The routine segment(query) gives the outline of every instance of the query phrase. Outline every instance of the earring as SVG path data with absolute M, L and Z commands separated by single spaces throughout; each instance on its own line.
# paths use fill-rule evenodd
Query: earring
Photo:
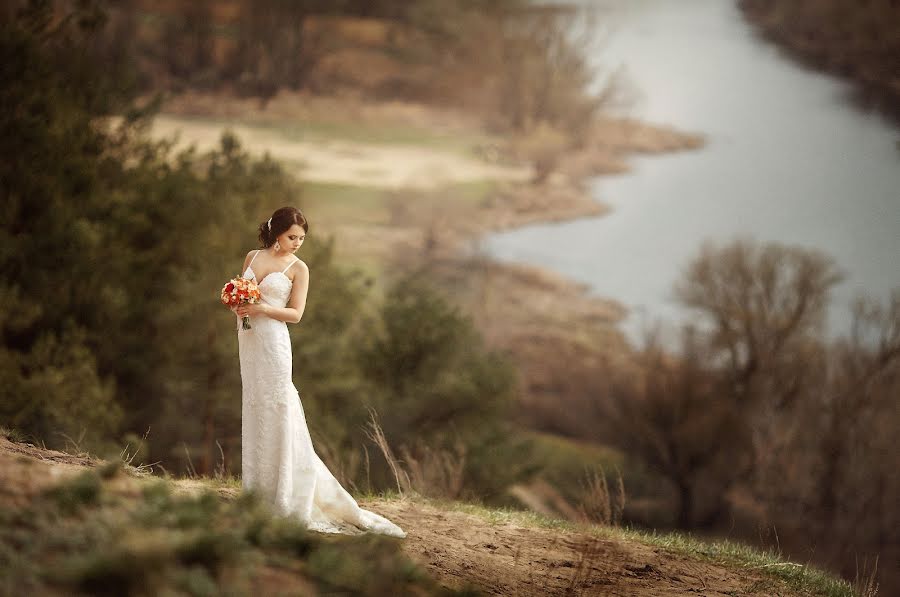
M 273 246 L 274 246 L 274 249 L 276 252 L 281 250 L 280 243 L 276 240 Z

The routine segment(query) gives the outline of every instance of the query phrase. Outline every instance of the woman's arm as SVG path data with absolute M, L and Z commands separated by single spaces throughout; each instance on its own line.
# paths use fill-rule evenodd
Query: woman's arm
M 256 252 L 256 250 L 250 250 L 246 256 L 244 261 L 243 268 L 241 271 L 240 276 L 243 276 L 249 266 L 251 260 L 253 256 Z M 229 308 L 230 310 L 237 315 L 240 315 L 237 310 L 238 309 L 237 305 Z
M 255 314 L 262 314 L 277 320 L 289 323 L 299 323 L 305 310 L 309 281 L 309 273 L 308 266 L 302 261 L 298 260 L 290 269 L 295 269 L 291 294 L 287 306 L 283 308 L 277 307 L 264 303 L 243 305 L 238 309 L 244 309 L 251 317 Z
M 240 275 L 243 276 L 249 266 L 250 262 L 251 262 L 253 257 L 257 250 L 250 250 L 246 256 Z
M 255 250 L 248 252 L 246 257 L 244 257 L 244 269 L 242 269 L 240 275 L 243 276 L 246 271 L 249 266 L 250 268 L 250 263 L 253 259 L 253 254 L 257 252 Z M 243 317 L 238 311 L 238 307 L 229 307 L 229 308 L 233 314 Z

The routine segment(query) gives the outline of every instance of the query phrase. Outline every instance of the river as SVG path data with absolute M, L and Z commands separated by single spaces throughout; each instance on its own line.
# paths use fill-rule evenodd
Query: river
M 595 0 L 589 3 L 605 12 L 600 25 L 609 37 L 591 55 L 602 74 L 620 67 L 639 97 L 624 113 L 639 119 L 706 135 L 707 145 L 700 150 L 631 159 L 631 173 L 591 180 L 593 197 L 613 206 L 609 215 L 546 225 L 532 225 L 484 238 L 483 250 L 496 259 L 527 263 L 551 269 L 588 284 L 593 294 L 618 300 L 631 310 L 622 327 L 633 344 L 639 344 L 642 328 L 658 320 L 666 323 L 670 340 L 676 326 L 691 316 L 670 297 L 670 289 L 705 240 L 721 244 L 739 236 L 817 249 L 833 257 L 847 278 L 835 287 L 828 315 L 828 336 L 833 337 L 849 331 L 851 300 L 860 292 L 884 302 L 900 283 L 900 155 L 897 129 L 878 114 L 861 112 L 848 101 L 849 83 L 803 68 L 756 35 L 733 2 L 722 0 Z

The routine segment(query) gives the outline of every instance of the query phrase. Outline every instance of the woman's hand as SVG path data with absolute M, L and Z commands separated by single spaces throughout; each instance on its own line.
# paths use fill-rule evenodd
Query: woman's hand
M 236 307 L 236 312 L 239 317 L 259 315 L 267 315 L 268 305 L 263 303 L 254 304 L 250 303 L 245 303 Z

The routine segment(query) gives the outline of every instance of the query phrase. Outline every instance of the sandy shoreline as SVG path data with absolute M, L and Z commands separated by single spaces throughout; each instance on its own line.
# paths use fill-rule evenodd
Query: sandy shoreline
M 365 126 L 377 123 L 388 126 L 413 127 L 447 136 L 466 135 L 474 138 L 479 127 L 471 117 L 448 110 L 401 102 L 366 102 L 354 98 L 311 96 L 293 92 L 282 92 L 262 108 L 251 99 L 187 93 L 167 103 L 165 112 L 155 119 L 151 135 L 179 138 L 178 146 L 195 145 L 200 151 L 216 148 L 224 128 L 236 133 L 244 148 L 257 155 L 268 153 L 304 182 L 326 182 L 401 191 L 431 191 L 454 184 L 490 181 L 497 184 L 491 195 L 477 205 L 469 205 L 455 215 L 469 217 L 471 221 L 454 229 L 471 241 L 480 235 L 529 225 L 605 215 L 610 206 L 591 196 L 586 184 L 593 177 L 627 172 L 629 155 L 665 153 L 700 148 L 705 142 L 703 136 L 623 118 L 600 117 L 595 122 L 583 148 L 560 154 L 554 174 L 539 184 L 533 183 L 533 168 L 529 163 L 479 159 L 439 148 L 337 139 L 323 139 L 314 135 L 287 137 L 278 130 L 287 123 L 305 124 L 340 121 L 345 127 Z M 502 145 L 503 138 L 485 136 L 485 145 Z M 424 224 L 420 219 L 406 224 Z
M 442 146 L 412 148 L 403 146 L 333 139 L 329 142 L 286 140 L 276 132 L 285 122 L 315 125 L 340 114 L 340 127 L 386 126 L 411 127 L 444 135 L 478 138 L 478 126 L 464 115 L 419 105 L 391 102 L 378 104 L 349 99 L 282 93 L 264 109 L 248 100 L 190 94 L 168 105 L 155 135 L 170 135 L 181 126 L 181 140 L 207 149 L 214 146 L 224 125 L 237 132 L 244 148 L 253 153 L 268 152 L 301 178 L 396 191 L 396 203 L 383 218 L 349 217 L 319 218 L 317 229 L 336 236 L 338 254 L 352 261 L 362 259 L 395 266 L 427 266 L 454 294 L 484 335 L 488 345 L 509 355 L 522 373 L 523 412 L 541 412 L 540 404 L 565 402 L 565 393 L 584 391 L 570 386 L 571 379 L 587 377 L 601 362 L 625 367 L 632 350 L 618 325 L 627 315 L 629 309 L 614 299 L 592 295 L 588 286 L 552 271 L 529 265 L 502 263 L 470 252 L 484 235 L 527 225 L 606 215 L 611 207 L 591 196 L 587 183 L 592 177 L 628 172 L 628 156 L 702 148 L 705 138 L 628 119 L 598 118 L 583 148 L 560 155 L 556 171 L 541 184 L 533 184 L 530 164 L 483 160 Z M 465 200 L 439 188 L 448 184 L 471 183 L 489 180 L 494 187 L 481 201 Z M 299 160 L 321 168 L 314 176 L 295 166 Z M 336 144 L 346 154 L 333 165 Z M 502 139 L 484 138 L 487 145 L 502 143 Z
M 458 155 L 409 144 L 379 144 L 328 138 L 327 133 L 312 134 L 308 138 L 281 139 L 274 133 L 286 124 L 299 126 L 341 123 L 346 129 L 376 125 L 406 127 L 430 132 L 443 137 L 464 136 L 493 145 L 502 145 L 506 140 L 499 136 L 484 133 L 473 116 L 451 110 L 400 101 L 375 102 L 340 96 L 326 97 L 294 92 L 281 92 L 263 107 L 251 99 L 209 94 L 185 93 L 167 102 L 163 113 L 155 121 L 153 134 L 171 136 L 180 128 L 191 127 L 181 135 L 183 144 L 196 143 L 201 150 L 216 146 L 223 126 L 234 130 L 247 148 L 261 147 L 274 155 L 284 152 L 289 162 L 310 158 L 325 166 L 321 157 L 334 159 L 336 146 L 346 154 L 359 153 L 356 166 L 365 165 L 409 171 L 430 167 L 427 158 L 437 155 L 443 159 L 454 158 L 444 169 L 458 168 L 462 171 L 447 181 L 486 179 L 518 182 L 528 188 L 533 169 L 530 164 L 502 162 L 499 158 L 463 159 Z M 583 148 L 566 152 L 560 155 L 555 173 L 546 184 L 535 188 L 552 194 L 579 191 L 584 194 L 584 183 L 591 177 L 630 171 L 627 158 L 633 154 L 653 154 L 700 148 L 706 143 L 704 136 L 646 123 L 634 119 L 600 116 L 594 123 Z M 328 167 L 327 174 L 306 172 L 302 180 L 327 180 L 379 187 L 403 187 L 358 170 L 342 171 Z M 566 219 L 584 210 L 593 215 L 597 208 L 585 207 L 597 202 L 582 196 L 587 200 L 581 210 L 572 210 L 564 200 L 543 216 L 548 222 Z M 412 166 L 395 160 L 385 165 L 377 151 L 383 151 L 386 155 L 411 160 Z M 519 211 L 527 211 L 529 204 L 543 209 L 547 204 L 536 205 L 527 193 Z M 433 188 L 438 185 L 427 183 L 421 188 Z M 342 161 L 349 155 L 338 155 Z M 413 156 L 407 149 L 416 149 Z

